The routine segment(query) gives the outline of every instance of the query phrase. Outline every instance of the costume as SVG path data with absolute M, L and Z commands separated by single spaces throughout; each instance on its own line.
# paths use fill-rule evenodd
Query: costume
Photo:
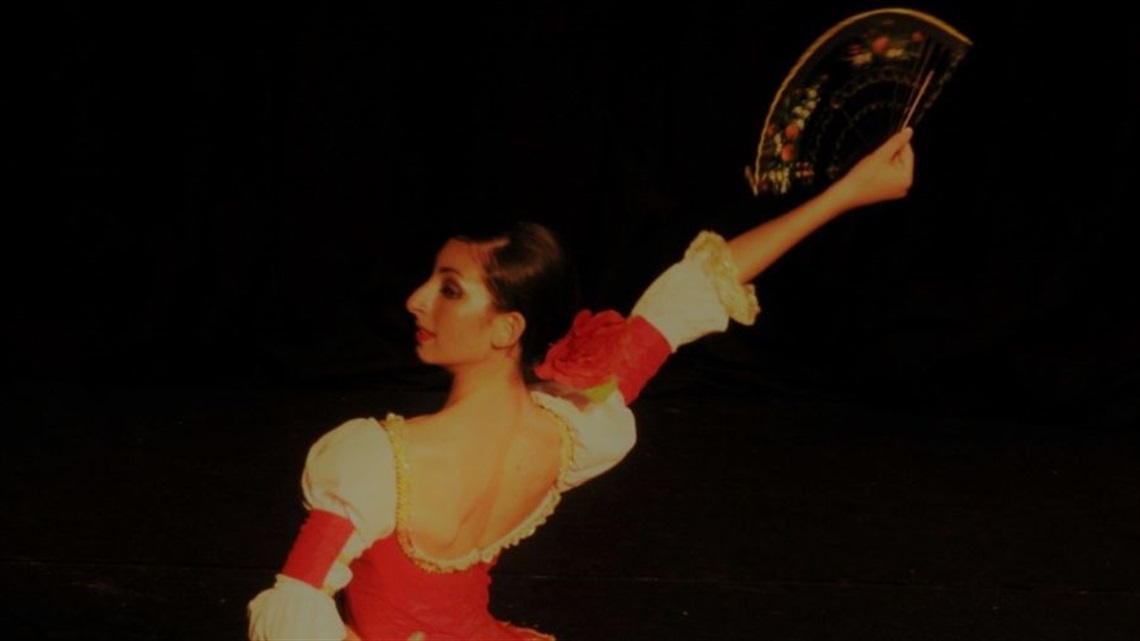
M 534 389 L 530 398 L 555 418 L 562 432 L 562 455 L 557 480 L 527 518 L 495 543 L 454 559 L 434 559 L 417 549 L 404 529 L 411 461 L 403 454 L 404 419 L 391 413 L 382 422 L 371 418 L 352 419 L 321 437 L 308 453 L 302 485 L 310 515 L 275 585 L 249 603 L 250 639 L 344 639 L 346 631 L 332 596 L 343 588 L 349 622 L 362 638 L 431 641 L 553 639 L 548 635 L 495 620 L 487 611 L 489 574 L 501 552 L 531 535 L 554 511 L 561 494 L 611 469 L 635 445 L 635 422 L 627 404 L 665 356 L 687 342 L 727 328 L 730 318 L 750 325 L 760 309 L 751 286 L 741 284 L 723 238 L 704 231 L 690 246 L 684 258 L 657 278 L 636 304 L 628 321 L 611 312 L 579 315 L 570 334 L 552 348 L 538 374 L 577 391 L 571 394 Z

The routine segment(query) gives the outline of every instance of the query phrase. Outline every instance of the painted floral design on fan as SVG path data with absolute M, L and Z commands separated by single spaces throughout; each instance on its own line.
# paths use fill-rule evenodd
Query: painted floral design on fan
M 794 179 L 807 180 L 813 178 L 814 170 L 811 164 L 798 160 L 801 135 L 820 102 L 819 86 L 827 77 L 823 77 L 813 85 L 799 88 L 785 95 L 778 120 L 769 123 L 766 130 L 767 143 L 766 154 L 775 160 L 765 172 L 764 183 L 775 187 L 780 194 L 786 192 Z
M 852 65 L 857 67 L 872 63 L 876 56 L 892 60 L 897 60 L 917 57 L 920 53 L 921 44 L 927 40 L 926 34 L 921 30 L 916 30 L 909 33 L 898 34 L 892 33 L 871 32 L 861 41 L 852 42 L 848 47 L 847 58 Z

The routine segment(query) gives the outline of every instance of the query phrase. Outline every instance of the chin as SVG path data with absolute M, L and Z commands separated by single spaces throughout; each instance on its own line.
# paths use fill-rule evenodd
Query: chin
M 415 353 L 418 360 L 422 363 L 430 365 L 437 364 L 435 360 L 431 357 L 430 350 L 424 349 L 426 348 L 422 345 L 417 344 L 415 348 Z

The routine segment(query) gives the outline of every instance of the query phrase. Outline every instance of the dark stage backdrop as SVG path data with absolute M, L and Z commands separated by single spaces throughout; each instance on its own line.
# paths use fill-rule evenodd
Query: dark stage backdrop
M 439 242 L 453 229 L 525 218 L 547 223 L 560 232 L 579 261 L 585 305 L 627 311 L 638 293 L 703 227 L 729 234 L 778 214 L 794 202 L 752 197 L 743 179 L 770 99 L 801 51 L 830 25 L 875 3 L 821 2 L 616 6 L 536 1 L 510 11 L 480 4 L 444 9 L 422 3 L 385 3 L 369 8 L 206 9 L 189 3 L 127 9 L 82 3 L 60 8 L 38 41 L 35 89 L 28 92 L 49 172 L 35 199 L 10 209 L 8 313 L 8 374 L 13 380 L 124 384 L 440 384 L 414 361 L 404 297 L 426 275 Z M 756 282 L 764 311 L 758 323 L 686 348 L 666 372 L 711 389 L 824 397 L 943 413 L 998 414 L 1035 424 L 1132 425 L 1140 396 L 1140 334 L 1134 241 L 1138 92 L 1137 19 L 1109 11 L 1107 1 L 1002 13 L 954 2 L 913 2 L 970 35 L 976 45 L 916 134 L 917 183 L 909 199 L 843 217 L 797 248 Z

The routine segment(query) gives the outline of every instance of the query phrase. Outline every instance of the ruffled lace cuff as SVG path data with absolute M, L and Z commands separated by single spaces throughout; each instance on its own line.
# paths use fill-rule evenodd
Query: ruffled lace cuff
M 732 257 L 726 241 L 722 236 L 710 231 L 702 231 L 690 245 L 685 254 L 685 259 L 698 262 L 709 277 L 717 295 L 731 319 L 745 325 L 752 325 L 761 309 L 753 285 L 741 283 L 739 271 Z
M 727 330 L 731 319 L 746 325 L 753 323 L 760 309 L 753 286 L 740 283 L 738 271 L 725 240 L 717 234 L 705 230 L 692 242 L 683 259 L 666 270 L 648 287 L 631 312 L 631 316 L 642 316 L 658 329 L 674 350 L 706 335 Z
M 296 639 L 343 640 L 346 636 L 346 628 L 341 620 L 333 599 L 325 593 L 304 582 L 279 574 L 275 586 L 260 593 L 248 605 L 249 628 L 248 632 L 250 641 L 266 641 L 278 639 Z

